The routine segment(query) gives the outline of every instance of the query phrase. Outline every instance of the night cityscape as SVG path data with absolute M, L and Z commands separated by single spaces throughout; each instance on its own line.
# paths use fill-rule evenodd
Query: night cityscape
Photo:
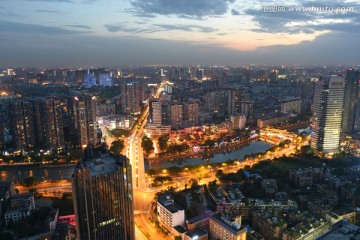
M 285 1 L 265 3 L 261 1 L 219 0 L 2 0 L 0 6 L 0 240 L 153 240 L 360 240 L 360 116 L 359 1 Z

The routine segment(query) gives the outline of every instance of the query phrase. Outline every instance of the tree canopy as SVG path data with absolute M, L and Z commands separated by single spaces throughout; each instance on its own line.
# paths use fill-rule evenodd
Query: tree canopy
M 171 137 L 167 134 L 160 136 L 158 140 L 160 150 L 165 151 L 168 149 L 168 141 L 170 138 Z
M 153 143 L 150 138 L 149 138 L 146 136 L 145 135 L 142 139 L 142 143 L 141 145 L 146 153 L 148 154 L 152 152 L 154 150 Z
M 112 144 L 110 148 L 111 153 L 116 154 L 117 154 L 121 153 L 125 146 L 124 145 L 124 141 L 119 139 L 120 140 L 116 140 L 112 142 Z

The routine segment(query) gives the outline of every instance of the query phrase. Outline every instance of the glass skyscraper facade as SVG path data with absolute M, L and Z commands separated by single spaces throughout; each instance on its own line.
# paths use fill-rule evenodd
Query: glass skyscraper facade
M 106 155 L 99 158 L 81 162 L 77 167 L 72 177 L 72 184 L 74 199 L 74 207 L 76 216 L 77 232 L 78 239 L 85 240 L 89 239 L 94 240 L 130 240 L 135 239 L 134 226 L 133 198 L 131 168 L 129 161 L 125 156 L 110 157 Z
M 344 94 L 345 86 L 345 78 L 338 76 L 331 76 L 329 77 L 325 77 L 316 83 L 314 99 L 312 123 L 311 124 L 312 129 L 311 142 L 311 146 L 315 151 L 327 154 L 333 154 L 339 151 L 340 138 L 343 115 Z
M 359 90 L 360 72 L 355 70 L 356 69 L 349 69 L 346 73 L 345 84 L 344 107 L 344 112 L 342 126 L 342 132 L 345 133 L 353 133 L 354 131 L 355 124 L 356 120 L 356 114 L 358 106 L 359 94 Z

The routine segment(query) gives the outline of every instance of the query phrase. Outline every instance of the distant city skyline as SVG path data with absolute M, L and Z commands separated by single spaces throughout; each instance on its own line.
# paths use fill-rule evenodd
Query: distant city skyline
M 124 0 L 120 1 L 90 0 L 77 1 L 67 0 L 0 0 L 0 50 L 1 54 L 0 67 L 49 67 L 165 64 L 169 65 L 198 64 L 320 64 L 341 64 L 356 65 L 360 63 L 355 53 L 359 51 L 360 47 L 357 43 L 359 38 L 359 1 L 324 1 L 320 3 L 296 0 L 264 3 L 263 1 L 215 0 L 184 0 L 175 2 L 171 0 Z M 289 11 L 290 7 L 349 7 L 348 11 Z M 268 6 L 280 7 L 285 6 L 283 10 L 279 9 L 274 12 L 269 12 Z

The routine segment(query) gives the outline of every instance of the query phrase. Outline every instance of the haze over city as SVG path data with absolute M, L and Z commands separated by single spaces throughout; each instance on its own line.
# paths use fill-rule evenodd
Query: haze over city
M 359 52 L 359 1 L 274 1 L 201 0 L 197 1 L 187 0 L 182 1 L 162 0 L 124 0 L 120 1 L 110 0 L 85 0 L 81 1 L 61 0 L 1 0 L 0 11 L 0 65 L 9 66 L 45 67 L 76 66 L 102 66 L 162 64 L 281 64 L 285 65 L 298 64 L 339 64 L 358 65 L 358 56 L 354 53 Z M 349 8 L 342 11 L 288 11 L 291 6 L 299 7 L 306 6 L 341 8 Z M 264 11 L 268 6 L 285 7 L 284 11 Z

